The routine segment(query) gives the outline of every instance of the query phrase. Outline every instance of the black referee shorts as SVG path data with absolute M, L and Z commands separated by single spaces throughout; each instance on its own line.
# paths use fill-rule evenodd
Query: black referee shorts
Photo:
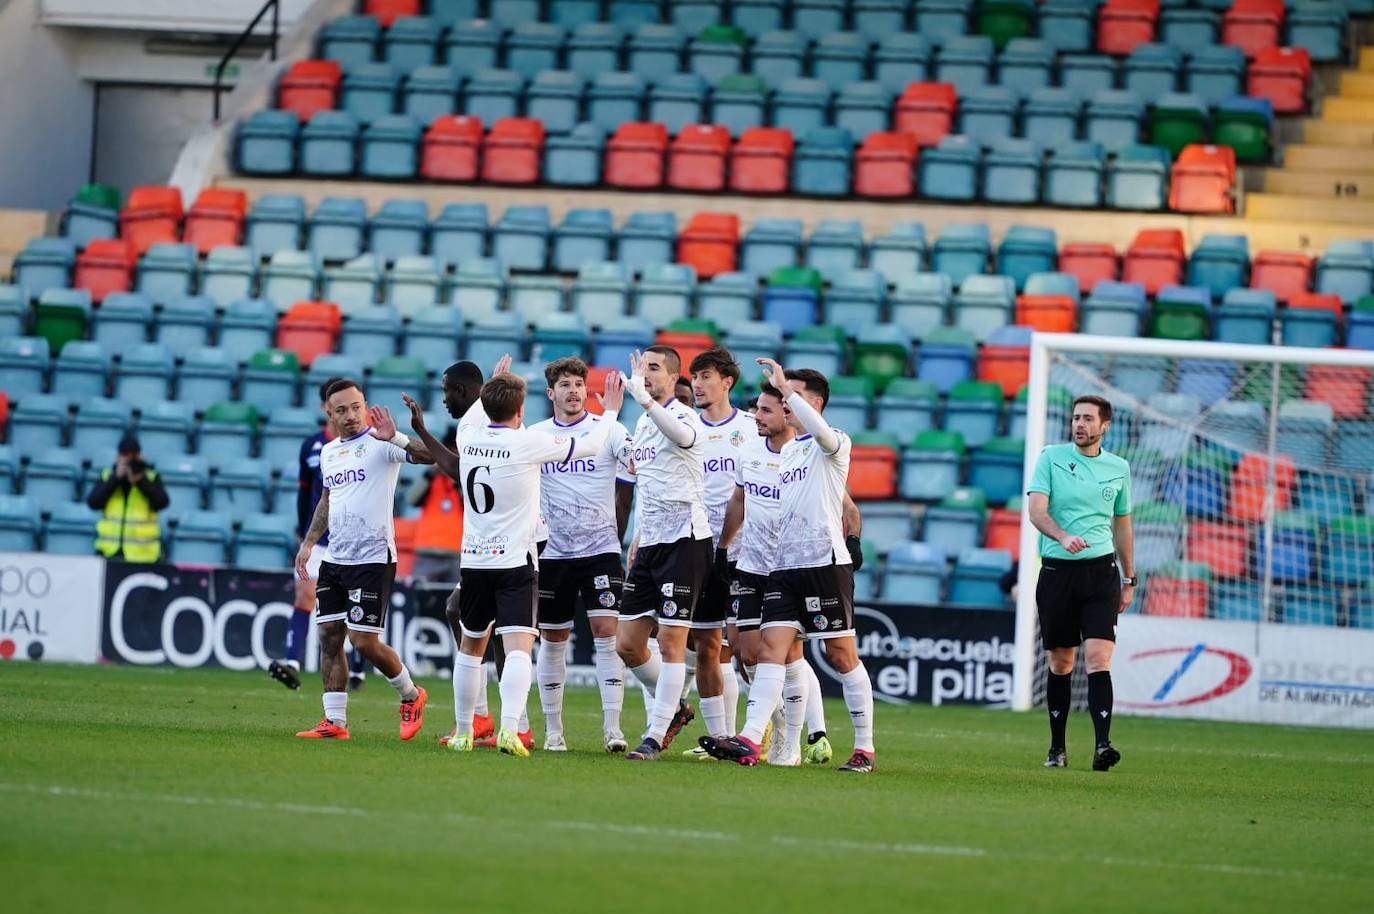
M 1084 640 L 1093 638 L 1115 641 L 1121 594 L 1121 581 L 1115 554 L 1089 559 L 1043 559 L 1036 590 L 1036 596 L 1043 649 L 1078 647 Z

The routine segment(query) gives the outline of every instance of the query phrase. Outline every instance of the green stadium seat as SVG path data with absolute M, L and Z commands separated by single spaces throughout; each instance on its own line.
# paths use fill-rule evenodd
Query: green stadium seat
M 875 392 L 881 394 L 893 380 L 907 374 L 912 344 L 910 334 L 902 327 L 895 324 L 874 324 L 859 329 L 855 343 L 852 369 L 855 374 L 870 378 Z
M 269 413 L 279 407 L 294 405 L 296 401 L 300 367 L 296 352 L 279 349 L 266 349 L 253 354 L 243 372 L 240 390 L 240 398 L 257 406 L 261 411 Z

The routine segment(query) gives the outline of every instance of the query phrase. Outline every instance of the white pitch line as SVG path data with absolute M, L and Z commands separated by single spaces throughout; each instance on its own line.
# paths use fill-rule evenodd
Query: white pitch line
M 1114 857 L 1090 858 L 1028 853 L 998 853 L 975 847 L 807 838 L 778 834 L 766 836 L 727 831 L 682 829 L 663 826 L 569 820 L 552 820 L 533 824 L 550 829 L 753 845 L 765 841 L 779 847 L 820 848 L 911 857 L 953 857 L 1014 860 L 1071 865 L 1087 864 L 1118 867 L 1172 869 L 1202 873 L 1280 879 L 1308 879 L 1347 882 L 1374 882 L 1374 877 L 1349 876 L 1344 874 L 1214 863 L 1194 863 Z M 345 806 L 266 801 L 237 797 L 222 797 L 113 791 L 65 786 L 0 782 L 0 791 L 45 797 L 144 803 L 152 802 L 186 806 L 216 806 L 250 811 L 361 818 L 406 818 L 418 821 L 435 821 L 435 815 L 404 811 L 389 811 Z M 445 821 L 494 826 L 504 820 L 457 813 L 444 813 L 437 816 Z

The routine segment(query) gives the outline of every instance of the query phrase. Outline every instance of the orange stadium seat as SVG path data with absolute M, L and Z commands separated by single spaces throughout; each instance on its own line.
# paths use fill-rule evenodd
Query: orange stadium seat
M 98 239 L 90 242 L 84 251 L 77 255 L 72 287 L 89 290 L 93 302 L 99 303 L 110 293 L 129 291 L 132 287 L 133 278 L 137 257 L 131 244 L 123 239 Z
M 907 197 L 913 194 L 918 147 L 917 139 L 910 134 L 893 131 L 870 133 L 856 153 L 854 179 L 854 192 L 860 196 L 879 197 Z
M 416 555 L 415 540 L 419 522 L 418 518 L 409 518 L 395 517 L 394 522 L 394 533 L 397 550 L 397 562 L 396 573 L 401 576 L 409 576 L 413 570 Z
M 692 124 L 683 127 L 670 144 L 668 152 L 667 184 L 676 189 L 702 191 L 721 191 L 725 185 L 726 162 L 730 149 L 730 134 L 725 126 L 705 124 Z
M 1072 297 L 1065 295 L 1023 295 L 1018 296 L 1015 313 L 1015 324 L 1027 326 L 1043 332 L 1073 332 L 1076 326 L 1077 316 L 1077 308 Z
M 295 112 L 302 122 L 308 121 L 316 112 L 335 109 L 342 76 L 341 64 L 333 60 L 303 60 L 294 63 L 280 81 L 277 108 Z
M 848 484 L 850 494 L 855 500 L 876 499 L 891 499 L 896 497 L 896 488 L 898 453 L 889 446 L 874 444 L 855 444 L 852 448 Z
M 937 82 L 910 83 L 896 102 L 893 121 L 895 130 L 913 136 L 920 147 L 936 146 L 951 130 L 957 107 L 957 90 L 953 84 Z
M 420 173 L 425 178 L 447 181 L 473 181 L 478 177 L 483 134 L 483 124 L 480 118 L 468 115 L 447 115 L 436 118 L 426 131 L 422 143 Z
M 1146 588 L 1144 611 L 1147 615 L 1190 618 L 1204 618 L 1207 614 L 1209 585 L 1207 581 L 1199 579 L 1176 578 L 1160 573 L 1149 577 Z
M 1088 243 L 1078 242 L 1064 245 L 1060 252 L 1058 266 L 1060 272 L 1072 274 L 1078 278 L 1081 293 L 1087 294 L 1098 281 L 1119 279 L 1117 252 L 1112 245 L 1100 243 Z
M 177 188 L 162 186 L 143 186 L 134 189 L 119 216 L 120 235 L 131 244 L 136 255 L 141 256 L 154 244 L 177 242 L 180 236 L 183 208 L 180 192 Z
M 650 122 L 622 123 L 608 142 L 604 165 L 604 182 L 610 186 L 628 188 L 656 188 L 662 186 L 664 178 L 664 159 L 668 144 L 667 130 L 664 125 Z
M 1262 521 L 1265 515 L 1265 502 L 1269 468 L 1267 457 L 1261 454 L 1246 454 L 1241 459 L 1232 480 L 1230 500 L 1227 513 L 1234 519 L 1245 521 Z M 1296 480 L 1296 471 L 1292 459 L 1285 455 L 1279 455 L 1274 463 L 1275 486 L 1273 512 L 1286 510 L 1290 507 L 1293 486 Z
M 1010 398 L 1015 396 L 1019 389 L 1029 381 L 1029 348 L 1016 346 L 1003 346 L 988 344 L 983 347 L 978 356 L 976 380 L 996 383 L 1000 386 L 1004 397 Z
M 1011 553 L 1014 560 L 1019 560 L 1021 537 L 1021 514 L 1019 510 L 1004 508 L 993 508 L 988 511 L 985 536 L 984 548 L 1005 550 Z
M 1151 297 L 1156 295 L 1163 286 L 1181 284 L 1185 260 L 1184 239 L 1181 231 L 1176 229 L 1147 229 L 1139 232 L 1128 249 L 1123 262 L 1122 281 L 1140 283 Z
M 586 381 L 587 391 L 603 391 L 606 378 L 612 371 L 621 370 L 611 366 L 588 366 L 588 375 Z M 589 396 L 584 402 L 585 409 L 593 414 L 601 415 L 604 411 L 600 401 L 594 396 Z
M 341 330 L 341 316 L 337 305 L 331 302 L 303 301 L 294 303 L 280 319 L 277 326 L 276 348 L 295 352 L 301 365 L 309 365 L 317 356 L 333 352 Z
M 1324 402 L 1332 406 L 1336 418 L 1358 418 L 1365 415 L 1371 369 L 1355 366 L 1312 365 L 1308 369 L 1304 399 Z
M 1228 214 L 1234 212 L 1234 201 L 1231 193 L 1236 177 L 1235 150 L 1229 146 L 1193 144 L 1185 147 L 1172 167 L 1169 200 L 1170 209 L 1179 212 L 1213 214 Z
M 715 346 L 715 341 L 710 335 L 702 333 L 663 331 L 655 337 L 655 344 L 669 346 L 675 349 L 680 355 L 684 373 L 695 357 Z
M 1211 522 L 1194 522 L 1189 525 L 1187 533 L 1187 561 L 1209 565 L 1215 578 L 1236 578 L 1245 576 L 1248 572 L 1248 545 L 1252 534 L 1243 525 Z
M 484 181 L 500 184 L 533 184 L 539 180 L 544 139 L 544 126 L 539 120 L 527 118 L 502 118 L 493 124 L 483 143 L 481 170 Z
M 729 172 L 729 182 L 731 190 L 748 193 L 782 193 L 788 189 L 791 163 L 795 143 L 791 130 L 775 127 L 755 127 L 745 130 L 732 149 Z
M 1251 277 L 1251 288 L 1273 291 L 1279 302 L 1286 302 L 1294 296 L 1309 290 L 1313 261 L 1312 257 L 1299 253 L 1260 251 L 1254 261 Z
M 709 278 L 721 273 L 735 271 L 739 238 L 739 216 L 732 213 L 696 213 L 678 237 L 677 261 L 694 267 L 699 277 Z
M 240 190 L 217 188 L 207 188 L 198 195 L 186 218 L 183 235 L 184 241 L 195 245 L 199 254 L 206 254 L 215 247 L 223 245 L 237 245 L 241 243 L 247 206 L 246 195 Z

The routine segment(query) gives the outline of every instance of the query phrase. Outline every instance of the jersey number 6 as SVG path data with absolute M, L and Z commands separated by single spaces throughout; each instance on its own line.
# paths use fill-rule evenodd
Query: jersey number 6
M 494 507 L 494 492 L 490 485 L 484 482 L 477 482 L 476 477 L 478 470 L 490 474 L 490 468 L 486 466 L 473 466 L 467 475 L 465 487 L 468 501 L 473 511 L 479 514 L 485 514 L 491 512 Z M 481 503 L 479 503 L 479 492 L 481 496 Z

